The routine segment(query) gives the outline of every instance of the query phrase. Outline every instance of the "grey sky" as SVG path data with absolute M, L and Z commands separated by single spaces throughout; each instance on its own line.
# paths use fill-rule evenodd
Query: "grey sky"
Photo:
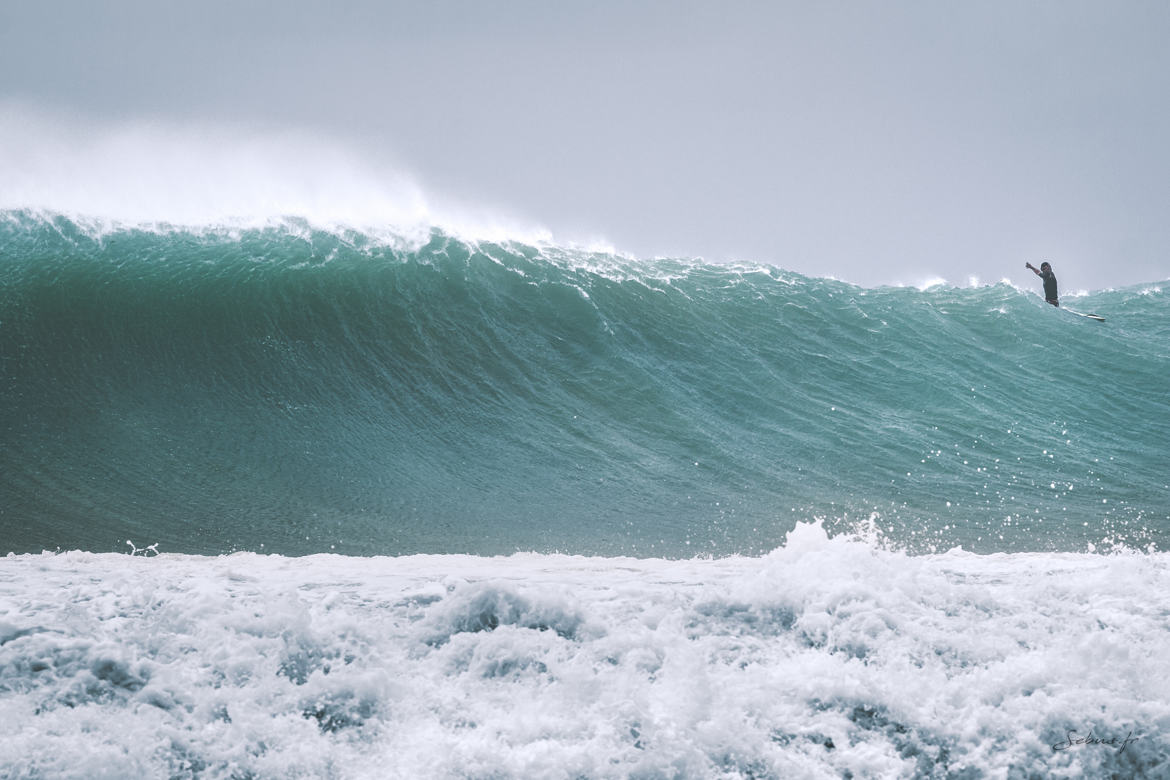
M 373 170 L 406 172 L 430 198 L 499 211 L 546 227 L 561 241 L 601 238 L 630 253 L 754 260 L 865 284 L 1011 279 L 1026 287 L 1038 284 L 1022 263 L 1050 259 L 1066 292 L 1170 279 L 1170 2 L 995 2 L 381 2 L 78 2 L 7 0 L 0 10 L 0 111 L 19 105 L 70 116 L 73 132 L 131 121 L 245 126 L 262 135 L 289 128 L 342 145 Z

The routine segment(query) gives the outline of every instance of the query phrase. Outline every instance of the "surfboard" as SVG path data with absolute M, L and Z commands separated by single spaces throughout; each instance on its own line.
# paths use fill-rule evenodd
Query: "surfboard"
M 1101 322 L 1105 322 L 1104 318 L 1095 314 L 1090 314 L 1078 312 L 1064 307 L 1063 310 L 1071 314 L 1084 318 L 1090 319 Z

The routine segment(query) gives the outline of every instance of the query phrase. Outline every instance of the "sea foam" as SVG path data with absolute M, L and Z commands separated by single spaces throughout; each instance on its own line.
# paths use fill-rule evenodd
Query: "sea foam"
M 856 538 L 828 537 L 819 524 L 798 524 L 784 546 L 763 557 L 673 560 L 522 554 L 494 558 L 452 555 L 387 558 L 162 555 L 154 557 L 80 553 L 11 556 L 0 561 L 0 718 L 8 725 L 0 749 L 0 774 L 11 777 L 182 776 L 219 777 L 725 777 L 729 778 L 1161 776 L 1170 770 L 1170 685 L 1164 673 L 1170 610 L 1170 558 L 1165 554 L 942 554 L 911 557 Z

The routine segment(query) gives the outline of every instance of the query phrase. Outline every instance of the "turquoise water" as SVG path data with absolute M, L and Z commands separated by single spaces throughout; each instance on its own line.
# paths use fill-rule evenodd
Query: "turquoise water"
M 1010 285 L 867 289 L 763 266 L 631 258 L 544 245 L 472 242 L 437 230 L 418 236 L 321 229 L 291 218 L 262 227 L 127 228 L 29 212 L 0 215 L 0 723 L 0 774 L 6 777 L 333 778 L 801 778 L 1166 777 L 1170 768 L 1170 680 L 1164 673 L 1170 604 L 1170 281 L 1065 298 L 1066 305 L 1105 316 L 1103 323 L 1076 317 Z
M 711 264 L 687 259 L 637 259 L 552 246 L 465 241 L 437 230 L 419 240 L 310 226 L 292 218 L 261 228 L 120 228 L 16 210 L 0 219 L 0 547 L 17 553 L 49 549 L 124 550 L 127 538 L 167 551 L 383 554 L 548 552 L 675 557 L 767 552 L 799 522 L 821 518 L 829 532 L 867 530 L 909 551 L 1080 551 L 1129 547 L 1166 549 L 1170 534 L 1170 282 L 1064 298 L 1067 306 L 1105 316 L 1105 324 L 1074 317 L 1009 284 L 868 289 L 764 266 Z

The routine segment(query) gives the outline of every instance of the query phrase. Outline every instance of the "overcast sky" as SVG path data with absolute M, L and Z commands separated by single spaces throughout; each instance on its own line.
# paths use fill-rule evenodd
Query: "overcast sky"
M 167 145 L 191 166 L 235 144 L 236 171 L 250 153 L 269 162 L 220 185 L 209 181 L 220 170 L 207 161 L 201 182 L 180 188 L 235 205 L 248 175 L 271 176 L 296 149 L 318 159 L 300 184 L 317 190 L 318 203 L 378 190 L 390 220 L 389 198 L 445 211 L 491 212 L 521 225 L 543 226 L 564 243 L 603 239 L 625 253 L 759 261 L 863 284 L 1014 280 L 1025 287 L 1039 284 L 1022 263 L 1050 259 L 1066 293 L 1170 279 L 1170 3 L 1164 2 L 564 2 L 403 2 L 3 0 L 0 11 L 0 198 L 7 179 L 39 195 L 91 171 L 91 197 L 129 198 L 109 163 L 84 159 Z M 137 196 L 160 201 L 161 174 Z M 151 171 L 179 171 L 153 162 Z M 347 170 L 331 180 L 330 165 Z

